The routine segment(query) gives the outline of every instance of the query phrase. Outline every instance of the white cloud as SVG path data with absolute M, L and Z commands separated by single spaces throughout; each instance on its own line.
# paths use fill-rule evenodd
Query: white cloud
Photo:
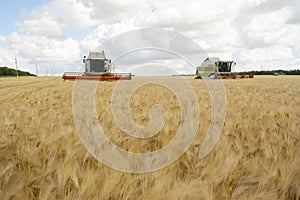
M 46 4 L 36 8 L 31 11 L 24 9 L 21 12 L 20 16 L 20 20 L 17 24 L 20 30 L 21 31 L 26 33 L 35 35 L 35 34 L 44 36 L 49 37 L 63 37 L 64 35 L 63 30 L 71 26 L 82 29 L 87 28 L 96 24 L 95 20 L 91 19 L 91 8 L 86 7 L 82 2 L 74 0 L 66 0 L 62 1 L 58 0 L 53 0 Z
M 126 1 L 110 0 L 53 0 L 32 10 L 23 10 L 20 15 L 20 19 L 17 24 L 18 30 L 7 36 L 0 36 L 0 43 L 4 44 L 10 50 L 0 49 L 1 53 L 19 57 L 22 62 L 26 62 L 30 65 L 35 62 L 54 64 L 62 66 L 63 70 L 72 70 L 72 66 L 81 66 L 81 56 L 88 54 L 88 51 L 93 50 L 108 39 L 118 34 L 141 27 L 159 27 L 177 31 L 192 39 L 199 45 L 211 56 L 218 56 L 226 60 L 232 59 L 237 60 L 239 70 L 259 69 L 261 64 L 267 68 L 277 68 L 282 65 L 287 68 L 296 67 L 300 68 L 300 41 L 299 37 L 300 29 L 300 3 L 296 0 L 238 0 L 234 2 L 229 2 L 225 0 L 212 0 L 208 2 L 193 0 L 169 0 L 165 1 L 155 0 L 130 0 Z M 113 51 L 118 52 L 139 42 L 136 36 L 125 42 L 112 44 Z M 152 54 L 135 54 L 135 62 L 143 65 L 147 61 L 152 62 L 154 58 Z M 70 27 L 76 30 L 89 30 L 79 41 L 67 35 Z M 152 38 L 152 45 L 159 45 L 164 43 L 164 36 L 155 33 Z M 190 52 L 190 49 L 178 41 L 173 44 L 180 51 Z M 5 64 L 9 59 L 0 56 L 0 61 Z M 180 62 L 175 68 L 179 70 L 185 69 Z M 127 65 L 133 57 L 128 56 L 128 60 L 122 59 Z M 161 56 L 161 59 L 168 59 L 168 56 Z M 161 61 L 162 64 L 171 64 L 166 61 Z M 136 55 L 140 56 L 139 60 Z
M 12 50 L 10 50 L 5 48 L 1 48 L 0 46 L 0 53 L 2 56 L 0 58 L 0 66 L 3 66 L 14 67 L 14 59 L 16 56 L 15 52 Z
M 130 18 L 134 16 L 139 11 L 144 8 L 146 1 L 144 0 L 128 0 L 124 1 L 114 0 L 83 0 L 79 1 L 81 2 L 87 7 L 91 9 L 91 13 L 94 19 L 101 20 L 110 20 L 117 19 Z
M 180 0 L 172 0 L 163 2 L 158 0 L 153 0 L 152 3 L 147 4 L 147 9 L 144 10 L 136 16 L 138 24 L 141 24 L 151 26 L 167 27 L 174 26 L 178 31 L 196 30 L 202 26 L 202 25 L 225 20 L 230 19 L 239 11 L 239 7 L 242 1 L 238 0 L 233 4 L 227 3 L 227 0 L 218 0 L 210 1 L 209 3 L 201 1 L 189 0 L 182 1 Z
M 148 8 L 149 9 L 142 10 L 144 11 L 138 13 L 135 17 L 135 24 L 139 26 L 159 27 L 173 27 L 178 25 L 183 22 L 182 21 L 182 17 L 178 10 L 172 8 L 158 9 L 152 10 L 154 9 L 150 4 Z
M 253 48 L 273 46 L 279 44 L 283 43 L 285 41 L 285 37 L 289 35 L 288 31 L 289 27 L 286 22 L 290 14 L 290 9 L 282 9 L 280 10 L 265 14 L 256 16 L 247 24 L 240 26 L 242 39 L 244 44 L 247 48 Z
M 245 69 L 248 70 L 260 70 L 262 66 L 264 70 L 271 69 L 292 69 L 296 62 L 293 55 L 292 50 L 288 47 L 279 47 L 275 48 L 263 49 L 241 50 L 237 56 L 236 54 L 237 67 L 237 71 L 241 71 Z
M 4 43 L 6 41 L 6 37 L 2 35 L 0 35 L 0 43 Z
M 42 17 L 44 18 L 37 19 L 23 20 L 21 24 L 20 22 L 18 25 L 19 26 L 21 31 L 26 33 L 29 35 L 33 34 L 34 35 L 41 35 L 51 37 L 62 37 L 63 35 L 63 31 L 61 26 L 58 22 L 54 20 L 49 17 Z
M 62 40 L 55 40 L 47 37 L 35 35 L 21 35 L 17 33 L 12 33 L 8 38 L 12 49 L 20 56 L 24 58 L 28 59 L 29 63 L 43 63 L 56 64 L 63 63 L 61 64 L 69 63 L 73 63 L 80 59 L 80 54 L 78 44 L 75 40 L 71 38 L 67 38 Z
M 110 38 L 114 37 L 114 36 L 124 32 L 129 31 L 135 28 L 135 26 L 133 20 L 121 20 L 120 22 L 112 24 L 102 24 L 95 28 L 92 33 L 88 35 L 80 41 L 80 48 L 83 54 L 87 54 L 89 51 L 97 49 L 100 45 L 101 43 Z M 117 45 L 119 44 L 114 44 Z

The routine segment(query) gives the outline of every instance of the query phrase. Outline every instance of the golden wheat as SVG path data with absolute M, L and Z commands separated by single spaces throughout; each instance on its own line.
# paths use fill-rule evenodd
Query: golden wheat
M 72 114 L 72 92 L 74 82 L 52 77 L 44 78 L 4 78 L 0 80 L 0 199 L 230 199 L 300 199 L 300 77 L 292 76 L 280 76 L 276 77 L 258 76 L 251 80 L 224 80 L 227 102 L 225 122 L 220 139 L 210 154 L 205 159 L 199 159 L 198 153 L 210 122 L 211 112 L 209 93 L 203 80 L 187 79 L 199 100 L 200 122 L 196 137 L 190 148 L 176 162 L 156 172 L 141 174 L 123 173 L 110 168 L 99 162 L 91 156 L 82 144 L 76 132 Z M 112 91 L 117 82 L 99 82 L 95 99 L 98 118 L 108 138 L 119 147 L 132 152 L 149 152 L 160 148 L 170 142 L 176 133 L 181 119 L 180 105 L 172 92 L 160 85 L 148 84 L 137 90 L 131 97 L 129 114 L 138 125 L 147 125 L 149 121 L 148 111 L 151 105 L 158 103 L 164 106 L 168 117 L 164 127 L 157 135 L 150 139 L 136 139 L 123 133 L 114 122 L 110 104 Z

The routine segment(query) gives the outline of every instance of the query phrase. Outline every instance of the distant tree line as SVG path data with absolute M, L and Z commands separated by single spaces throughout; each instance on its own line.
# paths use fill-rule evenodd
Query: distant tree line
M 32 74 L 31 73 L 19 70 L 12 69 L 7 67 L 0 67 L 0 77 L 7 76 L 17 76 L 17 71 L 18 73 L 18 75 L 21 76 L 37 76 Z
M 275 70 L 267 71 L 269 70 L 259 71 L 252 71 L 246 73 L 254 73 L 254 75 L 300 75 L 300 70 L 298 69 L 294 70 Z

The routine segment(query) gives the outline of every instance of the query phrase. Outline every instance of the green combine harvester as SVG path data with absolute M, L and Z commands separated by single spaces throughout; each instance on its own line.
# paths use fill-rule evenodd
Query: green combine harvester
M 251 74 L 247 74 L 243 73 L 244 74 L 238 74 L 234 72 L 232 72 L 232 68 L 234 68 L 236 64 L 236 62 L 232 61 L 223 61 L 216 57 L 210 57 L 205 59 L 201 66 L 197 67 L 196 74 L 196 79 L 208 78 L 215 79 L 227 79 L 246 78 L 254 78 L 254 76 L 251 72 Z

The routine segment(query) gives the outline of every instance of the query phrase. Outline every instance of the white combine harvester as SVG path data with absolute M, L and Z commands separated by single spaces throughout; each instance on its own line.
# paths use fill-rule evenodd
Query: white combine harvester
M 65 80 L 73 80 L 77 79 L 92 80 L 108 81 L 119 80 L 131 80 L 131 73 L 116 73 L 112 72 L 111 60 L 107 59 L 105 56 L 104 51 L 99 51 L 101 52 L 89 52 L 89 56 L 87 58 L 84 56 L 83 62 L 85 65 L 85 72 L 65 72 L 62 78 Z

